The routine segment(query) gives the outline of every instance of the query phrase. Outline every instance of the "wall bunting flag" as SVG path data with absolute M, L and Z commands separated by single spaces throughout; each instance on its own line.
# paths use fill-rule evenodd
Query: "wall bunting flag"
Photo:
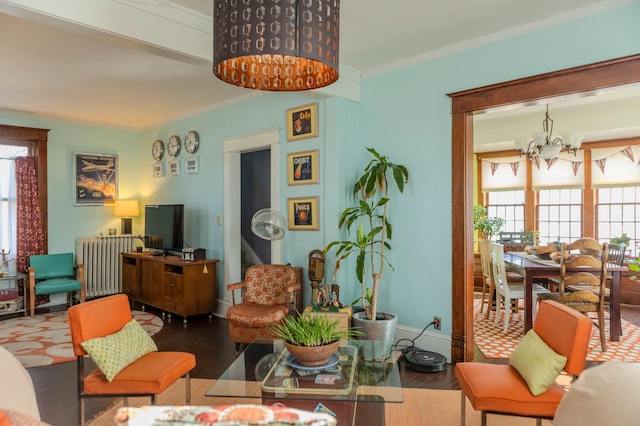
M 534 156 L 531 160 L 539 171 L 540 168 L 540 158 L 538 156 Z
M 573 173 L 573 175 L 576 176 L 582 162 L 573 161 L 571 162 L 571 166 Z
M 512 162 L 514 163 L 510 163 L 511 169 L 515 177 L 517 174 L 519 167 L 520 162 Z
M 631 146 L 627 146 L 623 151 L 621 151 L 624 156 L 631 160 L 631 162 L 635 163 L 634 158 L 633 152 Z
M 497 163 L 490 163 L 491 173 L 492 177 L 493 176 L 498 168 L 499 164 Z
M 552 158 L 554 159 L 546 160 L 545 160 L 547 164 L 547 170 L 548 170 L 556 163 L 557 159 L 558 158 Z
M 595 161 L 597 165 L 600 169 L 603 174 L 605 174 L 606 158 L 602 158 L 604 159 L 596 160 Z

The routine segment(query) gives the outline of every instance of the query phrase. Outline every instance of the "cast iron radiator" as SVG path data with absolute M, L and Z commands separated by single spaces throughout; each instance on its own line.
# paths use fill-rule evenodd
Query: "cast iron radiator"
M 135 237 L 131 235 L 119 235 L 117 236 L 101 236 L 86 238 L 78 238 L 76 241 L 76 260 L 78 264 L 84 264 L 86 292 L 86 297 L 89 298 L 120 293 L 122 289 L 121 266 L 121 253 L 134 251 L 135 243 Z

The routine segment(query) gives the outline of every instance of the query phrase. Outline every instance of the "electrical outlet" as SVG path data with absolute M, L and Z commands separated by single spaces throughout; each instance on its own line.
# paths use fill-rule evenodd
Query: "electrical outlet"
M 434 321 L 433 319 L 434 325 L 434 329 L 439 330 L 441 330 L 441 317 L 437 316 L 434 316 Z

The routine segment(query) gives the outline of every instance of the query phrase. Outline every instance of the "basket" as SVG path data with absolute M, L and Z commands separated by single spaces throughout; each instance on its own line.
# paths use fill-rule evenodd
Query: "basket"
M 527 254 L 534 255 L 540 258 L 545 259 L 550 259 L 550 254 L 556 251 L 556 247 L 552 245 L 548 246 L 529 246 L 525 247 L 525 251 Z
M 0 313 L 16 312 L 24 309 L 24 296 L 19 296 L 18 298 L 13 300 L 0 302 Z

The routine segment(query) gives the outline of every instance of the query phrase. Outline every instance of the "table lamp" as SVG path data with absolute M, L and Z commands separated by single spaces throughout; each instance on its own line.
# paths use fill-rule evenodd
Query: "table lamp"
M 127 235 L 132 233 L 132 217 L 136 217 L 139 216 L 139 208 L 137 200 L 116 200 L 114 206 L 113 215 L 122 218 L 122 225 L 121 234 Z

